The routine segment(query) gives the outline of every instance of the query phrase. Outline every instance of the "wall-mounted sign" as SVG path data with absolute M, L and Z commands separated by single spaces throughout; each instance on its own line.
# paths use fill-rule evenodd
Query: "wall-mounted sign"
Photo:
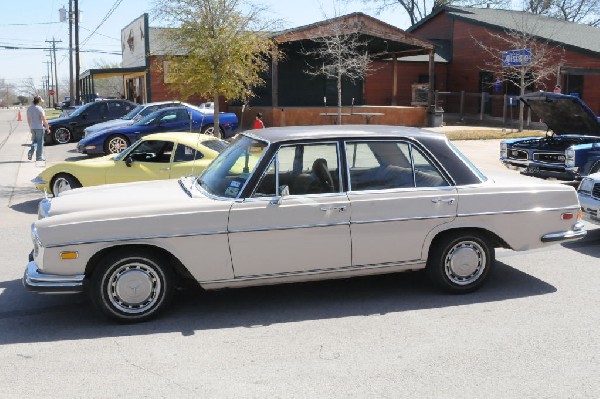
M 515 50 L 502 51 L 502 67 L 511 67 L 526 66 L 531 63 L 531 49 L 519 49 Z

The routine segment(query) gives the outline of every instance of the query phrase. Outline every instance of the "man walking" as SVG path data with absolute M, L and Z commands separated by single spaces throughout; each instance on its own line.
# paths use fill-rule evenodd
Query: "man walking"
M 27 110 L 27 119 L 32 135 L 32 141 L 30 150 L 28 152 L 28 159 L 31 160 L 35 150 L 36 152 L 36 161 L 41 161 L 45 160 L 43 152 L 45 132 L 50 130 L 45 116 L 45 112 L 41 105 L 45 101 L 39 96 L 34 96 L 33 103 Z

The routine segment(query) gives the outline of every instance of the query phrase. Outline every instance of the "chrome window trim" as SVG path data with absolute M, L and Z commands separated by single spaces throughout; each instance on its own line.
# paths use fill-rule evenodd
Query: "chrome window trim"
M 303 198 L 308 196 L 317 195 L 321 196 L 327 194 L 339 195 L 340 193 L 344 193 L 343 189 L 341 169 L 342 168 L 341 161 L 341 156 L 339 140 L 333 139 L 328 139 L 325 141 L 321 141 L 305 142 L 305 141 L 281 144 L 258 180 L 252 192 L 249 197 L 244 198 L 245 200 L 250 199 L 271 199 L 279 197 L 279 152 L 282 148 L 286 147 L 299 146 L 297 145 L 311 146 L 325 144 L 335 144 L 336 148 L 338 169 L 338 191 L 333 193 L 309 194 L 300 195 L 296 194 L 287 197 L 301 197 Z M 268 196 L 254 197 L 257 188 L 260 184 L 260 182 L 268 170 L 271 164 L 275 160 L 276 196 Z
M 397 222 L 401 221 L 424 220 L 429 220 L 449 218 L 455 218 L 455 214 L 449 214 L 447 215 L 424 216 L 416 217 L 395 218 L 385 219 L 359 220 L 351 220 L 349 224 L 361 224 L 380 223 Z
M 293 225 L 277 227 L 260 228 L 250 229 L 233 230 L 229 231 L 230 234 L 239 233 L 259 232 L 270 231 L 281 231 L 299 229 L 307 229 L 337 226 L 348 226 L 352 223 L 348 222 L 336 222 L 338 223 L 317 224 L 297 225 Z
M 359 139 L 353 139 L 343 140 L 344 153 L 346 160 L 346 174 L 348 185 L 348 192 L 356 193 L 363 192 L 379 192 L 402 189 L 417 189 L 420 191 L 426 189 L 435 189 L 443 187 L 454 187 L 456 184 L 451 175 L 442 164 L 425 146 L 420 143 L 418 145 L 407 138 L 401 137 L 389 139 L 378 138 L 370 139 L 366 137 Z M 409 154 L 413 177 L 413 187 L 409 187 L 365 190 L 355 191 L 352 190 L 352 184 L 350 176 L 350 164 L 348 158 L 348 151 L 347 144 L 354 143 L 365 143 L 368 142 L 392 142 L 396 143 L 401 142 L 407 144 L 409 148 Z M 419 187 L 416 186 L 416 180 L 414 162 L 412 151 L 412 146 L 415 145 L 417 149 L 431 164 L 433 166 L 448 185 L 449 186 Z M 463 163 L 462 157 L 459 157 Z

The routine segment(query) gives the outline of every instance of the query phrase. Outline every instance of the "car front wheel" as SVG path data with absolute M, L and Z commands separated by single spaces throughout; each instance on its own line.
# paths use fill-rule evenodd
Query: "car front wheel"
M 174 290 L 173 285 L 174 278 L 166 260 L 162 256 L 149 255 L 144 251 L 127 251 L 126 249 L 115 252 L 103 259 L 93 273 L 90 293 L 92 300 L 98 309 L 108 317 L 121 322 L 141 322 L 155 317 L 170 301 Z
M 472 232 L 461 232 L 453 235 L 449 234 L 441 237 L 433 242 L 427 263 L 427 272 L 432 282 L 445 291 L 452 293 L 465 293 L 474 291 L 482 286 L 490 272 L 494 262 L 494 249 L 487 240 Z
M 61 144 L 66 144 L 70 142 L 72 137 L 71 131 L 67 128 L 63 127 L 59 127 L 53 131 L 52 136 L 54 143 Z
M 120 135 L 116 135 L 108 138 L 104 146 L 105 153 L 110 154 L 117 154 L 123 151 L 130 145 L 129 140 L 124 136 Z
M 78 179 L 69 174 L 61 173 L 57 175 L 52 179 L 52 193 L 55 197 L 60 195 L 60 193 L 76 188 L 82 187 L 82 186 Z

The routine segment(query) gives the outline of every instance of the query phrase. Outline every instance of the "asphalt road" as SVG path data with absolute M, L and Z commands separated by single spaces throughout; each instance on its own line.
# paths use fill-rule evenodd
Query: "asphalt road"
M 497 251 L 495 270 L 488 284 L 474 294 L 454 296 L 435 291 L 421 272 L 338 281 L 210 292 L 188 292 L 178 295 L 171 309 L 156 321 L 135 325 L 116 325 L 97 315 L 83 296 L 43 296 L 25 292 L 20 281 L 31 246 L 28 227 L 36 218 L 36 203 L 41 197 L 29 182 L 42 168 L 25 159 L 29 135 L 25 122 L 16 123 L 16 111 L 1 110 L 0 115 L 0 281 L 0 398 L 277 398 L 600 398 L 600 302 L 599 231 L 593 225 L 585 240 L 529 252 Z M 516 174 L 497 164 L 498 142 L 457 142 L 458 147 L 488 174 Z M 48 147 L 48 162 L 77 156 L 72 145 Z

